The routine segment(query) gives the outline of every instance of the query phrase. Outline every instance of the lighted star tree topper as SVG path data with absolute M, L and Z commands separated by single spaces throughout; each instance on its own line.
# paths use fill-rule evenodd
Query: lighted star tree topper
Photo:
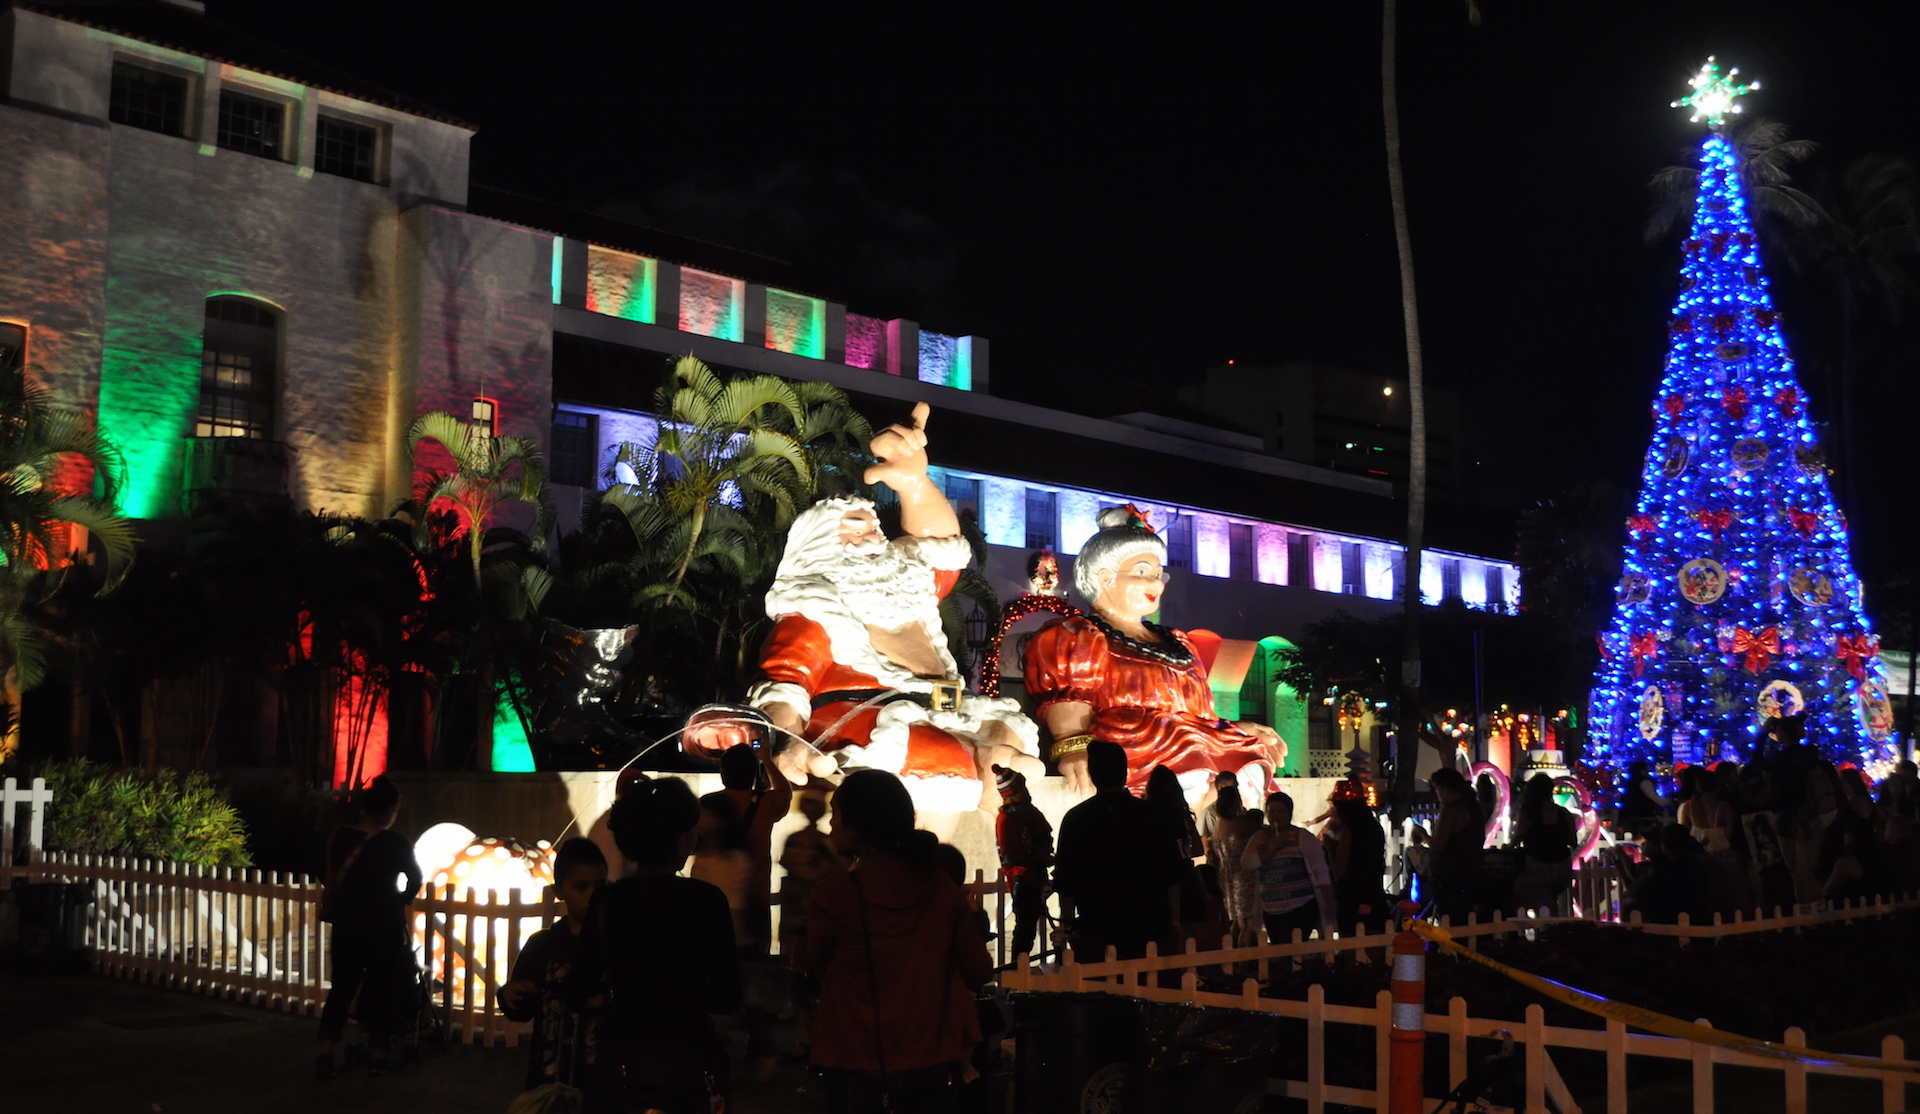
M 1702 145 L 1695 217 L 1686 241 L 1665 373 L 1653 410 L 1654 429 L 1637 506 L 1628 522 L 1624 564 L 1613 621 L 1600 637 L 1602 656 L 1591 698 L 1592 764 L 1622 767 L 1631 760 L 1697 762 L 1752 757 L 1770 734 L 1792 736 L 1791 718 L 1804 714 L 1805 739 L 1836 759 L 1865 764 L 1889 759 L 1892 718 L 1884 672 L 1850 559 L 1846 521 L 1830 494 L 1826 461 L 1814 432 L 1761 265 L 1735 149 L 1720 129 L 1755 83 L 1737 85 L 1710 60 L 1675 107 L 1689 108 L 1712 129 Z

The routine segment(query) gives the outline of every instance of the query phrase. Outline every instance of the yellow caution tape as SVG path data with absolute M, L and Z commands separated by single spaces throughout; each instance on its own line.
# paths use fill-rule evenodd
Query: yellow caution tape
M 1490 968 L 1555 1001 L 1659 1035 L 1673 1037 L 1771 1058 L 1884 1071 L 1920 1073 L 1920 1064 L 1891 1063 L 1877 1058 L 1829 1052 L 1752 1038 L 1690 1022 L 1639 1007 L 1622 1004 L 1509 966 L 1457 944 L 1445 928 L 1418 919 L 1408 922 L 1408 928 L 1448 952 Z

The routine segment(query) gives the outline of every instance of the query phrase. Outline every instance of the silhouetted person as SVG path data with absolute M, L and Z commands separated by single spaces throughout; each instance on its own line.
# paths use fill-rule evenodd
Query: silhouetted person
M 684 781 L 662 778 L 633 786 L 616 803 L 609 822 L 627 863 L 627 875 L 601 890 L 590 907 L 563 990 L 563 999 L 571 1010 L 600 1014 L 611 1026 L 629 1109 L 678 1114 L 707 1114 L 715 1097 L 730 1092 L 727 1052 L 715 1033 L 710 1015 L 737 1011 L 742 1001 L 740 966 L 725 896 L 709 883 L 677 876 L 693 849 L 701 808 Z
M 594 896 L 609 879 L 604 854 L 592 840 L 577 836 L 562 843 L 554 858 L 554 888 L 565 909 L 562 921 L 529 936 L 513 966 L 508 982 L 496 994 L 502 1014 L 513 1022 L 534 1022 L 529 1049 L 526 1089 L 557 1082 L 573 1086 L 587 1094 L 589 1110 L 619 1110 L 617 1077 L 599 1071 L 602 1045 L 596 1021 L 568 1009 L 560 995 Z M 616 1083 L 610 1087 L 603 1079 L 604 1074 Z
M 334 1050 L 345 1029 L 350 1004 L 359 993 L 358 1015 L 368 1040 L 370 1072 L 378 1074 L 388 1066 L 392 1028 L 401 1005 L 401 992 L 414 978 L 414 962 L 406 909 L 421 885 L 422 875 L 409 840 L 392 830 L 400 805 L 400 793 L 384 774 L 354 796 L 363 816 L 358 824 L 335 829 L 326 843 L 327 880 L 323 911 L 331 924 L 332 985 L 321 1015 L 316 1077 L 324 1080 L 334 1072 Z
M 1025 777 L 1017 771 L 995 765 L 996 784 L 1003 801 L 996 818 L 996 840 L 1003 873 L 1012 885 L 1011 900 L 1014 920 L 1008 956 L 1032 955 L 1036 937 L 1044 912 L 1050 869 L 1054 860 L 1053 826 L 1032 802 Z
M 1124 959 L 1142 956 L 1149 940 L 1171 947 L 1180 912 L 1181 860 L 1161 812 L 1127 792 L 1127 753 L 1116 744 L 1096 740 L 1087 747 L 1087 773 L 1095 788 L 1094 796 L 1071 809 L 1062 820 L 1053 886 L 1077 957 L 1084 962 L 1101 962 L 1109 945 Z

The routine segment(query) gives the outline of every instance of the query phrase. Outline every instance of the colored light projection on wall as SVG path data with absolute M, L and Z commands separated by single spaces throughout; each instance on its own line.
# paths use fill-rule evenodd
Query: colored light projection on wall
M 496 772 L 533 772 L 535 767 L 527 731 L 509 695 L 503 691 L 496 705 L 492 733 L 492 769 Z
M 919 334 L 919 377 L 921 381 L 966 390 L 971 390 L 971 363 L 966 346 L 956 337 L 922 330 Z
M 117 315 L 110 315 L 102 362 L 98 427 L 121 450 L 127 480 L 120 492 L 120 512 L 134 519 L 150 519 L 179 514 L 187 433 L 197 408 L 201 370 L 203 313 L 174 314 L 155 307 L 152 315 L 130 323 Z M 166 329 L 161 321 L 183 318 L 192 322 L 191 329 Z
M 656 323 L 657 260 L 597 246 L 588 246 L 586 307 L 589 311 L 648 324 Z
M 846 316 L 845 362 L 848 366 L 874 370 L 886 370 L 886 321 L 849 312 Z
M 551 302 L 556 305 L 562 304 L 563 284 L 564 238 L 555 236 L 551 244 Z
M 1828 465 L 1770 297 L 1735 146 L 1717 132 L 1703 142 L 1694 224 L 1684 244 L 1665 373 L 1652 408 L 1652 432 L 1637 506 L 1624 525 L 1623 571 L 1613 622 L 1603 634 L 1591 702 L 1592 760 L 1618 768 L 1629 762 L 1747 760 L 1762 748 L 1780 718 L 1804 715 L 1804 739 L 1837 760 L 1866 764 L 1890 756 L 1894 719 L 1883 666 L 1850 559 L 1848 527 L 1828 488 Z
M 334 788 L 363 788 L 387 770 L 389 742 L 388 694 L 384 685 L 357 673 L 339 675 L 335 690 L 333 737 L 334 748 L 333 781 Z
M 690 269 L 683 269 L 680 278 L 680 304 L 678 328 L 682 331 L 737 342 L 743 340 L 745 282 Z
M 765 344 L 767 348 L 815 359 L 825 359 L 825 301 L 770 288 L 766 292 L 766 331 Z

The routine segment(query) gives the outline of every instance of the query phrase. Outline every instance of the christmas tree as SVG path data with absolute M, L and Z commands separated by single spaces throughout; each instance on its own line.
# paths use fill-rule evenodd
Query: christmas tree
M 1624 565 L 1613 623 L 1600 637 L 1602 656 L 1591 699 L 1591 764 L 1619 767 L 1636 758 L 1658 763 L 1748 759 L 1775 737 L 1799 734 L 1835 759 L 1863 763 L 1886 757 L 1892 722 L 1884 675 L 1849 555 L 1846 522 L 1830 493 L 1827 469 L 1763 274 L 1735 147 L 1721 129 L 1751 85 L 1736 85 L 1709 60 L 1681 105 L 1712 126 L 1702 147 L 1696 208 L 1684 256 L 1664 378 L 1653 406 L 1654 430 L 1636 510 L 1628 520 Z

